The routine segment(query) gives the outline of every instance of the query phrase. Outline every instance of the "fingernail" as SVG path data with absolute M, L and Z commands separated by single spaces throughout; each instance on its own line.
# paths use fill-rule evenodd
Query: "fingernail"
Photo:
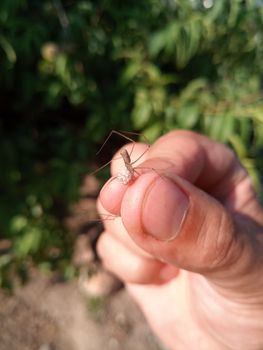
M 121 206 L 121 202 L 124 194 L 128 187 L 122 184 L 115 178 L 110 178 L 100 191 L 100 200 L 104 208 L 111 213 L 115 215 L 119 215 L 120 210 Z
M 187 196 L 175 183 L 168 179 L 158 178 L 151 186 L 146 193 L 142 208 L 142 223 L 146 232 L 151 235 L 160 240 L 170 240 L 174 238 L 179 234 L 181 226 L 185 219 L 189 206 L 189 200 Z

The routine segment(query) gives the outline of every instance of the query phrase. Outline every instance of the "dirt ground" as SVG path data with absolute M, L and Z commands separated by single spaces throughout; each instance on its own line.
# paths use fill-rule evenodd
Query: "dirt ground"
M 162 350 L 161 346 L 148 327 L 141 313 L 124 289 L 120 290 L 107 298 L 86 298 L 80 293 L 76 283 L 52 283 L 45 277 L 38 275 L 26 286 L 16 291 L 15 295 L 10 298 L 0 293 L 0 350 L 118 350 Z
M 71 213 L 65 220 L 68 229 L 75 238 L 75 244 L 72 262 L 79 272 L 79 279 L 69 283 L 63 283 L 49 277 L 42 275 L 38 272 L 33 272 L 30 282 L 25 286 L 16 289 L 14 295 L 9 297 L 0 291 L 0 350 L 164 350 L 162 346 L 151 332 L 140 311 L 116 278 L 103 270 L 96 256 L 95 245 L 101 229 L 97 224 L 96 199 L 99 189 L 99 182 L 93 177 L 87 175 L 80 190 L 82 197 L 78 203 L 72 207 Z

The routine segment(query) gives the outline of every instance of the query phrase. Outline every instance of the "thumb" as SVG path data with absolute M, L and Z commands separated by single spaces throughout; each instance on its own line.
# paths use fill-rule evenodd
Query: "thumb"
M 201 273 L 221 286 L 239 289 L 248 285 L 248 278 L 253 279 L 258 273 L 259 266 L 258 261 L 260 254 L 255 251 L 257 235 L 248 233 L 257 231 L 255 226 L 251 231 L 251 221 L 242 217 L 235 218 L 225 209 L 221 203 L 211 196 L 184 179 L 174 174 L 163 176 L 149 172 L 141 175 L 126 191 L 123 197 L 121 207 L 121 214 L 124 226 L 137 244 L 155 257 L 165 262 L 193 272 Z

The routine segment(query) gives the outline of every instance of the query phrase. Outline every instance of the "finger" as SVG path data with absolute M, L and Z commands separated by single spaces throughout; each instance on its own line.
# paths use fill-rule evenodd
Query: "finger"
M 122 222 L 122 221 L 121 217 L 112 215 L 104 209 L 100 202 L 100 200 L 98 200 L 97 205 L 98 212 L 101 214 L 104 225 L 105 231 L 106 231 L 112 235 L 115 239 L 120 241 L 129 250 L 135 254 L 145 258 L 152 259 L 154 259 L 154 257 L 141 248 L 133 241 L 131 237 L 127 232 Z
M 107 208 L 107 211 L 115 215 L 119 215 L 120 211 L 122 197 L 126 190 L 128 185 L 123 184 L 118 180 L 117 175 L 125 171 L 125 166 L 124 161 L 119 155 L 120 151 L 118 151 L 116 155 L 112 159 L 116 158 L 111 164 L 111 173 L 113 177 L 110 179 L 108 181 L 101 190 L 100 197 L 103 198 L 104 207 Z M 139 143 L 131 143 L 124 146 L 129 153 L 131 158 L 132 166 L 136 168 L 140 163 L 146 159 L 149 146 L 145 144 Z M 104 197 L 104 188 L 108 188 L 107 189 L 106 193 Z M 111 193 L 110 197 L 107 193 Z
M 109 238 L 104 237 L 100 238 L 97 247 L 98 251 L 100 254 L 101 258 L 104 257 L 104 264 L 107 269 L 114 273 L 125 282 L 130 282 L 144 284 L 158 284 L 169 280 L 177 275 L 178 269 L 171 265 L 161 264 L 154 257 L 138 246 L 127 232 L 123 225 L 120 217 L 113 216 L 109 218 L 110 213 L 106 212 L 98 199 L 97 205 L 98 211 L 105 219 L 103 220 L 105 229 Z M 128 255 L 131 254 L 130 264 L 133 264 L 135 259 L 140 265 L 140 272 L 130 274 L 129 269 L 125 269 L 125 265 L 120 264 L 119 255 L 120 257 L 119 250 L 116 249 L 117 244 L 113 247 L 114 244 L 107 244 L 107 242 L 119 242 L 122 251 L 125 251 L 125 260 L 129 265 Z M 132 279 L 128 278 L 125 278 L 126 274 L 129 276 L 133 276 Z M 145 272 L 150 271 L 150 274 L 145 274 Z M 119 254 L 116 254 L 117 250 Z M 154 271 L 155 267 L 157 271 Z
M 256 199 L 249 177 L 232 152 L 224 146 L 210 140 L 206 137 L 189 132 L 180 131 L 167 134 L 157 141 L 150 149 L 147 155 L 148 159 L 144 164 L 155 169 L 164 169 L 162 177 L 158 175 L 158 171 L 142 175 L 133 183 L 125 188 L 119 199 L 121 206 L 121 216 L 126 229 L 133 239 L 140 247 L 154 256 L 169 263 L 191 271 L 202 273 L 226 287 L 235 287 L 243 290 L 258 283 L 258 273 L 262 265 L 261 259 L 262 241 L 259 224 L 263 222 L 262 211 Z M 115 198 L 111 197 L 106 185 L 101 198 L 103 206 L 105 206 L 104 198 L 108 196 L 114 202 Z
M 262 267 L 262 231 L 256 229 L 250 221 L 245 221 L 238 218 L 234 221 L 228 212 L 218 201 L 187 181 L 175 175 L 165 179 L 153 173 L 148 173 L 140 176 L 135 183 L 126 190 L 122 201 L 121 214 L 124 226 L 133 239 L 141 248 L 162 261 L 187 270 L 203 274 L 215 283 L 225 288 L 231 288 L 240 291 L 246 290 L 258 283 L 258 274 Z
M 217 143 L 206 137 L 189 131 L 184 131 L 183 130 L 170 132 L 159 139 L 149 148 L 144 157 L 143 167 L 150 169 L 154 169 L 157 173 L 174 173 L 186 179 L 190 182 L 201 188 L 216 198 L 228 209 L 234 212 L 238 211 L 250 216 L 261 224 L 263 224 L 261 209 L 256 198 L 256 194 L 254 190 L 250 179 L 247 173 L 233 153 L 230 149 L 221 144 Z M 102 202 L 109 211 L 119 214 L 121 200 L 126 190 L 127 186 L 120 187 L 115 178 L 112 182 L 111 192 L 115 194 L 113 201 L 107 190 L 104 197 L 104 190 L 102 192 Z M 123 164 L 120 160 L 113 163 L 115 173 L 122 169 Z M 143 150 L 143 145 L 139 144 L 138 153 Z M 114 206 L 116 200 L 118 201 L 118 205 Z
M 130 283 L 149 284 L 158 284 L 166 282 L 177 275 L 178 269 L 171 266 L 168 266 L 156 260 L 144 258 L 132 252 L 118 240 L 105 233 L 100 236 L 97 245 L 97 250 L 99 255 L 102 260 L 104 266 L 113 273 L 119 277 L 122 281 Z M 115 259 L 117 255 L 118 259 Z
M 241 211 L 256 218 L 256 214 L 259 210 L 258 202 L 255 200 L 256 196 L 250 179 L 246 171 L 237 158 L 232 150 L 222 144 L 216 142 L 202 135 L 188 131 L 179 130 L 170 132 L 159 139 L 152 145 L 147 154 L 148 163 L 152 164 L 152 167 L 158 167 L 158 160 L 166 160 L 170 166 L 166 172 L 170 174 L 174 173 L 194 184 L 216 198 L 231 211 Z

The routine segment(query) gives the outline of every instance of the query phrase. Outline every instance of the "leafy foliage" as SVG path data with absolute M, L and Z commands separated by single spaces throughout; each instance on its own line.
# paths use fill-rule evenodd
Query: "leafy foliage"
M 184 128 L 198 131 L 232 146 L 252 175 L 259 192 L 262 169 L 263 121 L 262 78 L 263 66 L 263 5 L 261 1 L 247 0 L 176 0 L 163 1 L 149 0 L 138 2 L 130 1 L 50 0 L 37 1 L 21 0 L 2 0 L 0 4 L 0 100 L 2 109 L 0 123 L 0 185 L 1 189 L 0 212 L 0 236 L 11 242 L 11 248 L 0 255 L 0 283 L 7 286 L 13 273 L 18 272 L 23 280 L 28 265 L 31 261 L 47 268 L 62 268 L 70 275 L 69 257 L 73 239 L 63 228 L 59 219 L 63 206 L 77 198 L 81 176 L 88 171 L 96 148 L 111 129 L 141 131 L 151 142 L 163 133 L 175 128 Z

